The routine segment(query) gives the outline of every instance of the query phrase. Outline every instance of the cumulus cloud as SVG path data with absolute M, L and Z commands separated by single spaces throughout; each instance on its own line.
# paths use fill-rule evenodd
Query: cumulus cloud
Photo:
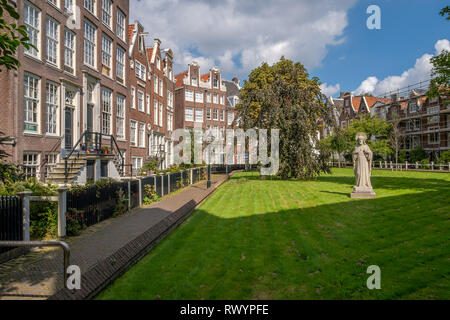
M 421 81 L 429 79 L 431 74 L 432 66 L 430 60 L 434 55 L 426 53 L 415 61 L 415 66 L 405 71 L 400 75 L 389 76 L 381 80 L 380 81 L 377 77 L 371 76 L 364 80 L 360 85 L 353 93 L 356 95 L 366 93 L 371 93 L 377 95 L 384 95 L 391 91 L 406 87 L 420 82 Z M 444 50 L 450 51 L 450 41 L 446 39 L 442 39 L 437 41 L 435 45 L 435 55 L 439 54 Z
M 323 83 L 320 87 L 323 94 L 329 97 L 329 96 L 333 96 L 340 91 L 340 85 L 339 83 L 335 85 L 328 85 L 327 83 Z
M 176 72 L 186 69 L 186 63 L 193 59 L 199 62 L 205 73 L 212 65 L 218 65 L 230 76 L 246 77 L 251 69 L 265 61 L 271 63 L 275 62 L 283 55 L 287 58 L 302 62 L 309 69 L 320 66 L 327 53 L 328 47 L 338 45 L 344 41 L 343 33 L 347 25 L 347 12 L 357 0 L 343 0 L 339 1 L 329 0 L 289 0 L 277 1 L 255 0 L 172 0 L 144 1 L 130 0 L 132 20 L 139 20 L 150 34 L 150 38 L 157 37 L 161 39 L 165 48 L 170 48 L 174 51 Z

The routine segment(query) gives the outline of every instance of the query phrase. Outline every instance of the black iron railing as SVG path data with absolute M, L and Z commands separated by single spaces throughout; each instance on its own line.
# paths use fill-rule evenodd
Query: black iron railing
M 123 175 L 125 163 L 125 160 L 121 152 L 113 135 L 105 134 L 102 133 L 85 131 L 76 143 L 69 153 L 67 153 L 64 159 L 65 163 L 65 183 L 69 182 L 68 181 L 69 171 L 73 166 L 76 160 L 79 159 L 80 152 L 87 154 L 110 155 L 114 156 L 114 161 L 119 164 L 119 170 Z M 76 157 L 70 158 L 76 153 Z M 109 138 L 109 141 L 103 141 Z
M 23 240 L 23 217 L 22 202 L 19 197 L 11 196 L 0 196 L 0 241 L 19 241 Z M 8 251 L 13 248 L 0 248 L 0 253 Z

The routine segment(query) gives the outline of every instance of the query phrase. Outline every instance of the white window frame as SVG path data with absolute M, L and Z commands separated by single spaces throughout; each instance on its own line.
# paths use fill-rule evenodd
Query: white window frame
M 38 179 L 39 177 L 40 155 L 39 153 L 35 152 L 24 151 L 23 153 L 22 162 L 26 179 L 32 178 L 33 177 Z
M 40 133 L 40 82 L 41 81 L 40 77 L 28 73 L 24 73 L 24 132 Z M 36 128 L 35 130 L 31 130 L 27 129 L 27 126 L 32 126 Z
M 163 96 L 163 90 L 164 86 L 163 81 L 162 79 L 159 79 L 159 94 L 162 98 Z
M 113 5 L 111 0 L 102 0 L 101 10 L 102 14 L 101 21 L 102 19 L 103 24 L 104 24 L 110 28 L 112 28 L 112 21 L 113 9 Z
M 46 85 L 46 134 L 51 135 L 58 135 L 59 129 L 59 94 L 60 86 L 56 83 L 48 81 Z
M 30 50 L 25 49 L 25 54 L 32 56 L 36 58 L 40 59 L 40 50 L 41 24 L 41 11 L 36 7 L 32 4 L 25 0 L 24 7 L 24 25 L 26 26 L 30 44 L 32 44 L 38 49 L 32 48 L 28 49 Z
M 214 104 L 218 104 L 218 94 L 213 94 L 213 102 Z
M 163 127 L 163 104 L 161 103 L 159 103 L 159 116 L 158 123 L 159 127 Z
M 132 109 L 136 109 L 136 88 L 133 86 L 131 86 L 131 97 L 132 101 L 131 106 Z
M 137 93 L 137 101 L 138 111 L 145 112 L 145 108 L 144 104 L 145 94 L 140 90 L 138 90 Z
M 95 16 L 96 14 L 96 5 L 95 1 L 97 0 L 84 0 L 84 7 L 91 13 Z
M 116 12 L 117 17 L 116 26 L 116 33 L 119 39 L 123 40 L 124 42 L 126 39 L 126 30 L 125 26 L 126 18 L 125 14 L 119 9 L 117 9 Z
M 118 140 L 125 140 L 125 120 L 126 122 L 125 115 L 125 110 L 126 98 L 119 94 L 116 97 L 116 133 Z
M 202 123 L 203 123 L 204 113 L 203 109 L 201 108 L 196 108 L 195 111 L 195 122 Z
M 102 66 L 107 68 L 107 75 L 110 76 L 112 75 L 112 47 L 113 41 L 110 37 L 103 33 L 102 34 L 102 53 L 101 51 L 102 59 Z
M 107 135 L 111 134 L 112 130 L 112 103 L 113 95 L 112 90 L 109 89 L 105 87 L 102 87 L 102 133 Z
M 130 145 L 133 146 L 137 146 L 137 126 L 138 122 L 135 120 L 131 119 L 130 122 Z
M 203 103 L 204 101 L 204 97 L 203 92 L 199 91 L 196 91 L 195 94 L 195 101 L 199 103 Z
M 121 46 L 117 46 L 116 53 L 116 76 L 120 79 L 125 80 L 125 56 L 126 52 Z
M 149 94 L 147 94 L 146 97 L 146 110 L 147 114 L 151 114 L 151 98 Z
M 143 81 L 146 81 L 146 66 L 138 61 L 137 59 L 135 62 L 135 69 L 136 77 L 139 79 Z
M 48 15 L 46 18 L 46 61 L 52 65 L 59 66 L 59 31 L 60 25 L 58 21 Z
M 186 89 L 185 92 L 185 100 L 187 101 L 194 102 L 194 94 L 192 90 L 190 90 Z
M 145 123 L 140 122 L 139 124 L 138 131 L 138 146 L 142 148 L 144 148 L 146 147 L 145 134 Z
M 154 79 L 154 93 L 158 94 L 158 78 L 155 74 Z
M 65 28 L 64 31 L 64 65 L 72 69 L 74 74 L 75 72 L 75 67 L 76 59 L 74 59 L 75 55 L 76 45 L 76 34 L 67 28 Z
M 194 121 L 194 108 L 190 107 L 186 107 L 185 110 L 185 121 L 195 122 Z
M 94 24 L 93 24 L 86 19 L 85 18 L 84 25 L 84 64 L 91 67 L 95 69 L 97 61 L 96 56 L 96 52 L 97 38 L 96 40 L 97 29 Z
M 234 120 L 234 113 L 232 112 L 228 112 L 227 119 L 227 123 L 230 127 L 231 126 Z

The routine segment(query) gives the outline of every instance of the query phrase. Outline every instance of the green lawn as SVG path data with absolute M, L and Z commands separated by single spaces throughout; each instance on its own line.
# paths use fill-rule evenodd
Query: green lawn
M 259 180 L 257 173 L 245 173 L 237 175 L 221 187 L 180 227 L 135 266 L 98 296 L 101 299 L 344 299 L 450 299 L 450 173 L 430 173 L 375 171 L 371 180 L 378 198 L 371 200 L 349 199 L 354 179 L 351 169 L 334 169 L 332 175 L 324 175 L 317 180 L 308 182 L 290 181 Z M 378 265 L 381 269 L 381 290 L 368 290 L 366 285 L 368 265 Z

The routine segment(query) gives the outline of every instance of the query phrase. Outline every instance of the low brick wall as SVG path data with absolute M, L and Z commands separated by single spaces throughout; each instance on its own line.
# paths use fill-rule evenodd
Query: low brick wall
M 86 272 L 82 274 L 80 290 L 71 291 L 65 288 L 59 291 L 48 299 L 51 300 L 80 300 L 93 298 L 103 290 L 151 251 L 156 245 L 186 220 L 198 205 L 200 204 L 218 188 L 226 179 L 211 188 L 211 189 L 203 198 L 198 201 L 191 200 L 169 216 L 152 227 L 107 258 L 99 262 L 93 267 Z M 228 178 L 235 173 L 234 171 Z

